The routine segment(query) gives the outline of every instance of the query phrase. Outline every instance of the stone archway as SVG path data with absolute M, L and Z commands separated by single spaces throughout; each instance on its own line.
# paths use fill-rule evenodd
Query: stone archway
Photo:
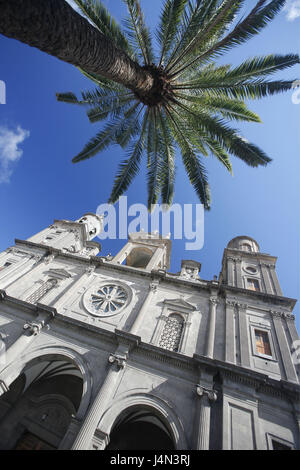
M 172 449 L 184 450 L 188 448 L 184 429 L 178 414 L 171 405 L 161 398 L 150 394 L 146 394 L 141 391 L 128 396 L 119 397 L 105 412 L 99 422 L 97 431 L 95 435 L 98 448 L 112 450 L 112 446 L 116 445 L 114 439 L 120 430 L 123 432 L 126 425 L 132 425 L 132 428 L 138 429 L 136 422 L 151 424 L 153 426 L 147 426 L 148 431 L 153 433 L 154 429 L 162 435 L 168 438 L 164 441 L 166 446 Z M 158 449 L 162 450 L 161 443 Z M 145 431 L 146 425 L 142 424 Z M 142 447 L 145 444 L 141 442 Z
M 81 403 L 83 392 L 83 380 L 79 368 L 67 357 L 55 355 L 46 355 L 34 359 L 27 363 L 15 381 L 11 385 L 9 391 L 0 398 L 0 448 L 23 450 L 57 449 L 65 435 L 72 419 L 77 413 Z
M 110 435 L 110 442 L 105 450 L 175 450 L 175 448 L 171 433 L 160 417 L 155 414 L 153 409 L 145 407 L 132 407 L 132 408 L 125 410 L 114 425 Z

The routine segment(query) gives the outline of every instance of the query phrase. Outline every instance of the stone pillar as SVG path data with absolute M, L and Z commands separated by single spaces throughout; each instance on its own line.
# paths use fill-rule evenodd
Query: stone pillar
M 236 274 L 236 287 L 240 288 L 244 288 L 242 276 L 241 265 L 242 259 L 240 258 L 236 258 L 235 262 Z
M 245 367 L 250 367 L 250 358 L 248 332 L 248 327 L 247 318 L 246 314 L 247 304 L 243 304 L 237 303 L 238 308 L 239 328 L 240 351 L 241 365 Z
M 0 380 L 2 384 L 0 388 L 0 395 L 8 390 L 9 385 L 13 382 L 18 374 L 17 372 L 13 373 L 9 372 L 10 367 L 15 360 L 20 357 L 32 342 L 33 342 L 37 335 L 39 335 L 43 328 L 49 329 L 48 321 L 54 316 L 53 312 L 49 317 L 49 313 L 42 312 L 34 321 L 24 324 L 22 333 L 19 337 L 8 349 L 5 354 L 5 364 L 0 373 Z
M 217 395 L 215 391 L 211 389 L 208 389 L 200 385 L 197 385 L 196 390 L 199 398 L 198 411 L 198 428 L 196 438 L 196 450 L 209 450 L 210 425 L 211 411 L 211 403 L 215 402 L 217 398 Z
M 213 358 L 214 346 L 215 335 L 216 323 L 216 310 L 218 301 L 218 297 L 210 297 L 209 301 L 210 301 L 209 323 L 208 334 L 207 339 L 206 350 L 206 354 L 204 354 L 208 357 Z
M 262 271 L 262 275 L 267 293 L 270 294 L 274 294 L 274 291 L 272 287 L 270 276 L 269 265 L 265 263 L 260 263 L 261 271 Z
M 131 328 L 130 333 L 135 334 L 137 334 L 138 331 L 145 318 L 144 318 L 148 310 L 148 308 L 156 293 L 159 282 L 158 280 L 155 280 L 151 282 L 149 286 L 149 290 L 145 300 L 133 324 Z
M 53 305 L 56 309 L 56 310 L 61 311 L 70 298 L 73 298 L 74 295 L 79 288 L 88 281 L 89 277 L 91 276 L 95 269 L 95 265 L 89 265 L 85 270 L 82 275 L 79 275 L 79 276 L 73 283 L 66 292 L 63 292 Z
M 270 264 L 269 267 L 270 271 L 270 275 L 272 279 L 275 289 L 275 294 L 279 296 L 283 296 L 283 294 L 279 283 L 275 269 L 275 265 L 274 264 Z
M 227 282 L 229 286 L 235 286 L 235 267 L 234 258 L 230 257 L 228 257 L 227 260 Z
M 113 259 L 112 262 L 115 263 L 122 264 L 125 259 L 130 253 L 133 247 L 133 244 L 130 242 L 129 241 Z
M 236 340 L 235 337 L 235 318 L 234 320 L 235 312 L 235 301 L 226 300 L 225 324 L 225 361 L 236 364 L 235 349 Z
M 270 312 L 272 315 L 279 348 L 285 373 L 288 381 L 290 381 L 298 383 L 298 380 L 295 369 L 292 359 L 290 348 L 288 344 L 285 332 L 283 326 L 282 322 L 282 318 L 285 314 L 283 312 L 279 312 L 271 310 Z
M 121 373 L 126 365 L 127 354 L 123 352 L 122 354 L 111 354 L 108 359 L 110 366 L 108 373 L 102 385 L 88 411 L 81 428 L 73 444 L 72 450 L 89 450 L 92 444 L 92 440 L 99 421 L 106 408 L 107 404 L 114 394 L 120 378 Z
M 164 250 L 164 249 L 160 247 L 158 248 L 157 248 L 146 267 L 147 270 L 150 271 L 153 269 L 158 269 L 157 266 L 157 265 L 161 259 L 162 261 Z M 163 266 L 160 267 L 163 268 Z
M 16 262 L 7 268 L 3 269 L 0 273 L 0 288 L 3 289 L 7 288 L 10 284 L 18 279 L 25 274 L 39 263 L 41 256 L 37 255 L 35 256 L 30 256 L 30 258 L 23 259 L 22 261 Z

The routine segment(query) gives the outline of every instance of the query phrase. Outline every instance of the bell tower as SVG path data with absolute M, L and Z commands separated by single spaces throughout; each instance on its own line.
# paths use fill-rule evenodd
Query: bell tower
M 222 271 L 220 276 L 223 283 L 229 286 L 280 296 L 283 296 L 275 270 L 277 258 L 268 254 L 261 253 L 258 243 L 252 238 L 248 236 L 238 236 L 231 240 L 224 251 L 222 266 Z
M 165 270 L 169 268 L 170 262 L 171 240 L 167 237 L 161 237 L 157 232 L 147 233 L 140 232 L 129 234 L 128 241 L 120 252 L 114 257 L 113 262 L 119 264 L 125 264 L 132 267 L 143 269 L 147 271 L 162 269 Z
M 55 248 L 60 249 L 65 252 L 74 253 L 81 255 L 97 255 L 101 249 L 100 243 L 90 241 L 94 238 L 102 231 L 103 224 L 100 216 L 90 213 L 86 213 L 79 219 L 75 221 L 63 220 L 55 220 L 53 224 L 28 239 L 28 241 Z

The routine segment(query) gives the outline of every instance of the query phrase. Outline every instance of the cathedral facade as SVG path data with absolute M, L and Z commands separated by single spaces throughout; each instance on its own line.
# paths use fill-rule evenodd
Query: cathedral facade
M 200 277 L 201 264 L 193 260 L 182 260 L 180 273 L 170 273 L 171 241 L 156 234 L 132 233 L 122 250 L 114 256 L 99 256 L 100 244 L 92 240 L 102 231 L 102 218 L 88 212 L 78 221 L 55 220 L 54 224 L 25 241 L 17 239 L 14 246 L 0 253 L 0 449 L 24 449 L 159 450 L 164 451 L 197 449 L 201 450 L 300 449 L 300 404 L 299 365 L 293 347 L 299 340 L 292 312 L 296 301 L 283 295 L 276 273 L 276 257 L 261 252 L 258 243 L 249 236 L 239 236 L 230 241 L 224 251 L 219 279 L 205 280 Z

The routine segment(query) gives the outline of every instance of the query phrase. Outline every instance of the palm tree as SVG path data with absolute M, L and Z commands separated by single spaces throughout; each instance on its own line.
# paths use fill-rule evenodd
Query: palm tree
M 100 131 L 72 161 L 77 162 L 92 157 L 110 145 L 117 143 L 123 148 L 128 148 L 128 157 L 120 166 L 109 201 L 114 203 L 126 190 L 138 172 L 143 154 L 147 154 L 148 180 L 148 209 L 161 198 L 163 204 L 170 205 L 173 197 L 175 174 L 175 149 L 179 148 L 189 179 L 205 208 L 210 208 L 210 193 L 203 157 L 213 154 L 231 173 L 230 155 L 236 156 L 252 167 L 267 164 L 271 160 L 262 150 L 242 137 L 227 123 L 231 120 L 260 122 L 260 118 L 246 107 L 244 100 L 260 98 L 291 89 L 294 80 L 269 80 L 271 74 L 299 63 L 298 54 L 272 55 L 248 59 L 236 67 L 215 64 L 215 59 L 237 45 L 241 45 L 262 30 L 284 6 L 285 0 L 259 0 L 245 18 L 238 21 L 237 16 L 246 0 L 165 0 L 156 34 L 160 53 L 155 54 L 151 33 L 145 24 L 139 0 L 124 0 L 129 10 L 124 32 L 99 0 L 74 0 L 89 22 L 66 5 L 64 1 L 46 0 L 48 5 L 42 13 L 39 0 L 9 0 L 8 4 L 19 4 L 22 13 L 13 12 L 4 0 L 0 0 L 0 32 L 28 43 L 79 67 L 82 72 L 97 84 L 95 90 L 83 92 L 80 100 L 71 92 L 57 94 L 58 100 L 89 107 L 87 113 L 91 122 L 107 121 Z M 29 5 L 33 8 L 38 26 L 31 32 Z

